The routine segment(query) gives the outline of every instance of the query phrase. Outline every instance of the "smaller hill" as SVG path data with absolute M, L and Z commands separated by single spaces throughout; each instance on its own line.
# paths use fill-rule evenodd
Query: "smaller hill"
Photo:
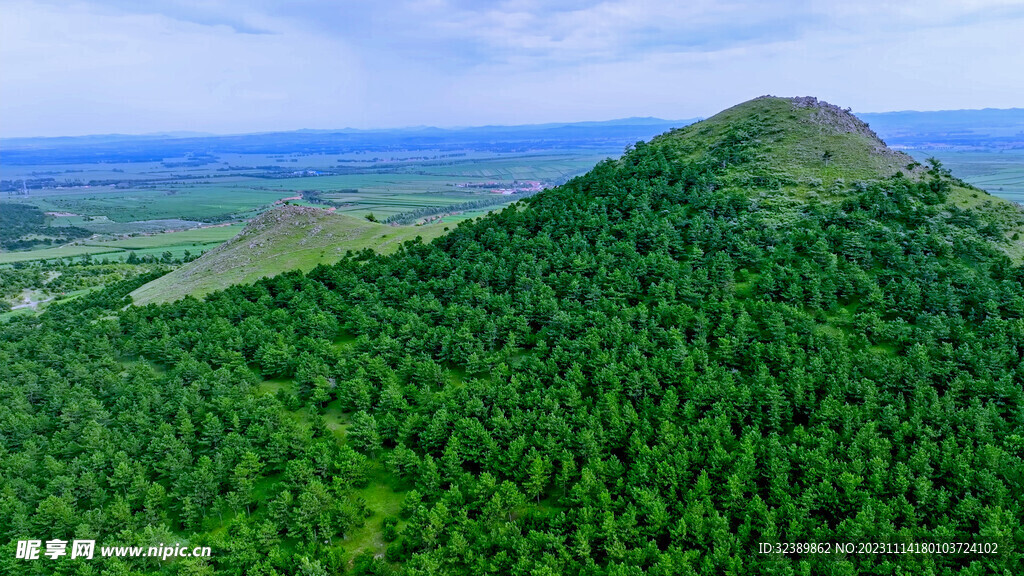
M 390 226 L 317 208 L 286 205 L 265 212 L 253 220 L 235 237 L 207 252 L 198 259 L 144 285 L 131 293 L 134 303 L 140 305 L 175 301 L 189 295 L 198 297 L 237 284 L 251 283 L 261 278 L 296 269 L 307 271 L 322 263 L 332 263 L 340 259 L 348 250 L 357 251 L 367 248 L 383 253 L 396 250 L 401 243 L 419 236 L 428 241 L 444 233 L 444 224 L 416 226 Z

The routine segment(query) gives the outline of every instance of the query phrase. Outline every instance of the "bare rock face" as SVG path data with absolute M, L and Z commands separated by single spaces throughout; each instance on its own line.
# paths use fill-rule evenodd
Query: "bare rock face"
M 893 162 L 902 166 L 916 164 L 913 158 L 906 154 L 892 149 L 871 129 L 869 125 L 853 114 L 850 108 L 842 108 L 811 96 L 785 98 L 791 102 L 793 110 L 800 109 L 812 109 L 811 121 L 825 129 L 839 134 L 850 133 L 862 135 L 875 143 L 872 152 L 880 156 L 891 158 Z M 913 173 L 923 171 L 920 167 L 909 170 Z
M 252 220 L 249 223 L 244 231 L 252 232 L 256 232 L 285 223 L 290 223 L 303 222 L 300 218 L 305 216 L 306 222 L 310 222 L 315 218 L 323 215 L 324 209 L 304 206 L 285 204 L 264 212 Z
M 810 108 L 814 110 L 812 120 L 816 123 L 840 133 L 857 133 L 876 140 L 884 147 L 884 143 L 868 125 L 853 114 L 850 108 L 844 109 L 813 97 L 807 96 L 790 98 L 794 109 L 803 108 Z

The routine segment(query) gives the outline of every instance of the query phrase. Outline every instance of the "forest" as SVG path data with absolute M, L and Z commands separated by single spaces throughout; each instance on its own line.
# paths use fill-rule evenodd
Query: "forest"
M 1006 255 L 1008 223 L 993 212 L 950 203 L 959 183 L 936 161 L 927 169 L 856 181 L 834 180 L 828 193 L 793 195 L 785 178 L 762 164 L 762 140 L 773 130 L 770 118 L 732 124 L 711 142 L 656 137 L 564 184 L 482 218 L 465 221 L 432 243 L 408 241 L 395 254 L 351 253 L 339 262 L 165 305 L 128 306 L 127 294 L 160 272 L 132 278 L 0 327 L 0 518 L 2 574 L 75 575 L 481 575 L 486 574 L 687 575 L 1016 574 L 1024 567 L 1024 411 L 1024 269 Z M 15 560 L 16 540 L 50 537 L 144 546 L 175 542 L 212 547 L 211 559 Z M 910 554 L 760 553 L 762 543 L 993 543 L 994 553 Z M 363 489 L 383 482 L 403 498 L 396 512 L 381 519 L 377 546 L 352 546 L 374 513 Z
M 18 250 L 30 248 L 37 245 L 46 245 L 53 244 L 55 239 L 67 241 L 89 236 L 91 233 L 79 227 L 70 226 L 59 228 L 47 227 L 44 213 L 35 206 L 13 204 L 5 204 L 0 213 L 0 249 L 9 250 Z

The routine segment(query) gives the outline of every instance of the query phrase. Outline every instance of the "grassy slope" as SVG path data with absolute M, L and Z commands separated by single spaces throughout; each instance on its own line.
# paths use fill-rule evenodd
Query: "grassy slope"
M 419 236 L 427 241 L 443 234 L 446 224 L 397 227 L 374 223 L 349 216 L 332 213 L 322 209 L 296 206 L 283 206 L 267 212 L 252 221 L 240 234 L 194 261 L 137 289 L 131 295 L 136 304 L 173 301 L 190 294 L 197 297 L 236 284 L 249 283 L 293 269 L 309 270 L 319 264 L 337 261 L 349 250 L 357 251 L 368 247 L 382 253 L 396 250 L 401 243 Z
M 869 127 L 851 114 L 833 106 L 812 99 L 761 97 L 730 108 L 708 119 L 652 139 L 652 144 L 668 146 L 686 161 L 699 160 L 709 148 L 726 139 L 730 131 L 742 139 L 753 143 L 754 161 L 759 170 L 778 179 L 790 187 L 809 190 L 823 185 L 827 186 L 839 179 L 846 181 L 868 180 L 902 171 L 906 174 L 920 173 L 921 169 L 909 170 L 905 167 L 915 160 L 908 155 L 888 149 Z M 741 165 L 728 172 L 737 176 L 748 172 L 748 166 Z M 824 153 L 829 152 L 831 156 L 826 165 Z

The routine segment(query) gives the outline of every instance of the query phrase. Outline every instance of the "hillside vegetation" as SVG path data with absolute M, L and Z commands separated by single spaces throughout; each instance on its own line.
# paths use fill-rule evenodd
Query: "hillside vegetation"
M 174 301 L 189 295 L 199 297 L 235 284 L 246 284 L 290 270 L 310 270 L 317 265 L 336 262 L 349 251 L 357 252 L 368 248 L 384 254 L 396 250 L 401 242 L 420 236 L 425 240 L 433 239 L 444 232 L 444 224 L 417 226 L 389 226 L 317 208 L 285 205 L 266 212 L 251 221 L 237 236 L 209 251 L 199 258 L 133 291 L 131 295 L 136 304 Z
M 708 119 L 654 138 L 648 146 L 667 162 L 704 167 L 716 175 L 695 183 L 711 192 L 720 189 L 752 197 L 757 205 L 771 208 L 780 220 L 803 210 L 807 201 L 842 201 L 854 190 L 863 190 L 867 183 L 896 176 L 918 181 L 938 170 L 949 176 L 940 166 L 923 165 L 907 154 L 890 149 L 864 122 L 845 109 L 810 97 L 788 98 L 765 96 L 739 104 Z M 955 212 L 968 208 L 996 223 L 1008 241 L 997 243 L 997 247 L 1017 263 L 1024 261 L 1024 243 L 1016 241 L 1024 228 L 1024 214 L 1016 204 L 969 185 L 958 178 L 949 177 L 943 185 L 941 204 Z
M 15 560 L 14 541 L 38 536 L 93 537 L 108 544 L 184 541 L 216 550 L 212 559 L 102 561 L 109 574 L 383 575 L 578 574 L 609 576 L 763 575 L 1018 574 L 1024 565 L 1024 268 L 1010 260 L 1019 213 L 964 186 L 938 166 L 911 168 L 841 112 L 823 124 L 806 99 L 759 99 L 645 144 L 517 207 L 464 223 L 430 243 L 406 242 L 390 255 L 364 250 L 336 262 L 169 304 L 125 307 L 133 281 L 7 324 L 0 334 L 0 527 L 8 539 L 0 551 L 0 572 L 15 574 L 72 573 L 80 567 L 67 559 L 32 564 Z M 818 543 L 833 547 L 765 554 L 759 544 Z M 957 544 L 968 546 L 931 554 L 914 546 Z M 820 146 L 834 153 L 828 167 L 814 164 Z
M 725 158 L 724 174 L 728 183 L 751 185 L 751 190 L 784 186 L 826 187 L 836 180 L 876 179 L 897 173 L 918 174 L 920 169 L 908 166 L 916 163 L 912 157 L 889 149 L 865 123 L 848 111 L 813 98 L 791 98 L 761 97 L 730 108 L 708 119 L 652 139 L 651 145 L 671 150 L 679 160 L 691 162 L 707 158 L 708 153 L 728 147 L 743 157 Z

